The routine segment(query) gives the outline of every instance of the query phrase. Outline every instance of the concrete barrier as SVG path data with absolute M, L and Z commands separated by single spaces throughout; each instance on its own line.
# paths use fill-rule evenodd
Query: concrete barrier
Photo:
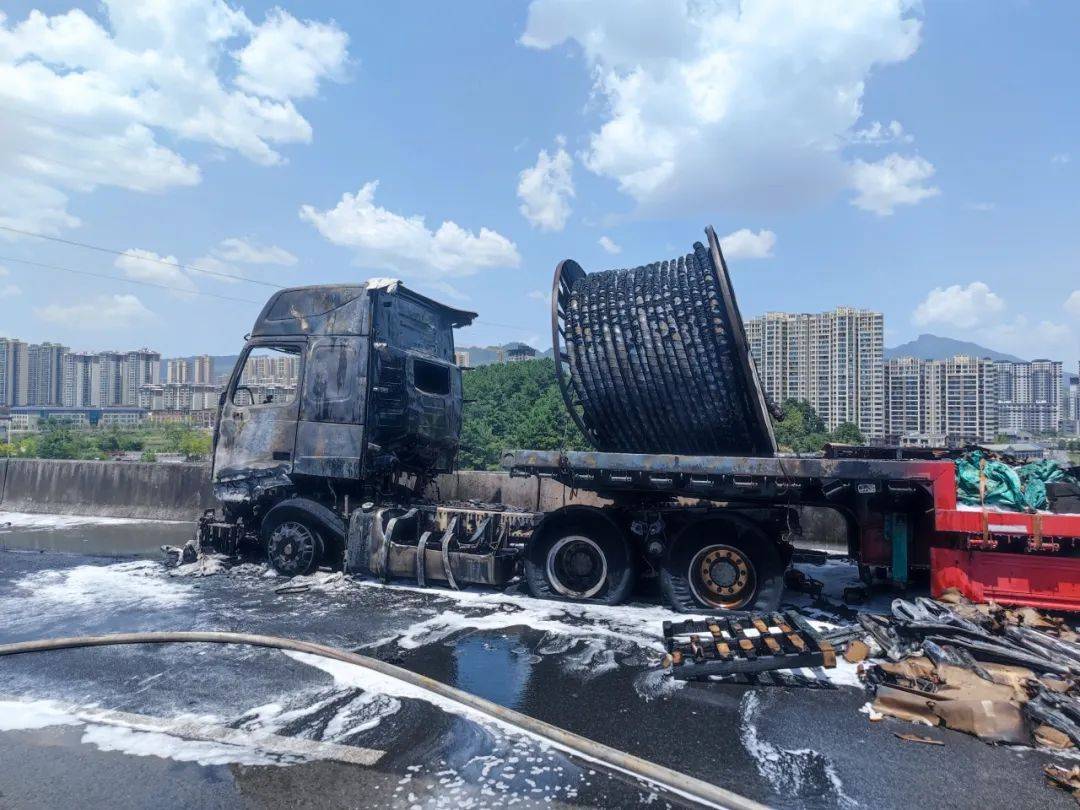
M 172 520 L 194 520 L 204 509 L 216 506 L 209 480 L 208 464 L 180 464 L 74 461 L 31 459 L 0 459 L 0 510 L 24 512 Z M 439 494 L 443 500 L 494 502 L 531 510 L 548 511 L 572 504 L 601 505 L 609 502 L 588 491 L 572 491 L 551 479 L 513 478 L 502 472 L 460 471 L 438 477 Z M 805 544 L 841 553 L 846 550 L 846 527 L 841 516 L 829 509 L 801 508 Z
M 173 520 L 194 520 L 203 509 L 214 505 L 207 464 L 187 464 L 130 463 L 33 459 L 8 459 L 0 499 L 0 510 L 9 511 Z

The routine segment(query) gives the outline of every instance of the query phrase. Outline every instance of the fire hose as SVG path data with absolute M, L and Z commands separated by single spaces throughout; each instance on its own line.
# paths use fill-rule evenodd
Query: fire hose
M 623 774 L 641 779 L 666 791 L 705 806 L 735 810 L 765 810 L 762 805 L 717 786 L 591 740 L 422 675 L 380 660 L 318 643 L 264 635 L 228 632 L 164 631 L 46 639 L 0 645 L 0 656 L 89 647 L 138 644 L 195 643 L 241 644 L 316 655 L 365 668 L 480 712 L 494 719 L 539 737 L 559 749 Z

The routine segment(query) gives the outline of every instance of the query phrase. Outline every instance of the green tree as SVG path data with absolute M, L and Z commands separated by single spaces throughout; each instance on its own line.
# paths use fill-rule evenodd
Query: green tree
M 157 462 L 157 457 L 156 453 L 152 450 L 144 450 L 141 455 L 140 461 L 145 462 Z
M 865 443 L 865 438 L 859 429 L 854 423 L 848 422 L 843 422 L 837 426 L 835 430 L 829 435 L 829 441 L 838 444 L 861 444 Z
M 46 419 L 39 424 L 40 432 L 37 445 L 37 456 L 41 458 L 64 459 L 74 459 L 82 457 L 83 444 L 77 434 L 68 423 L 52 419 Z
M 774 424 L 774 430 L 778 446 L 783 450 L 800 453 L 819 451 L 829 438 L 825 424 L 807 401 L 788 399 L 782 404 L 783 418 Z
M 191 430 L 180 438 L 180 451 L 187 460 L 200 460 L 208 457 L 211 449 L 211 435 L 204 431 Z
M 465 469 L 497 469 L 502 450 L 513 448 L 558 449 L 588 449 L 588 444 L 568 415 L 556 382 L 554 364 L 551 359 L 543 358 L 533 360 L 484 366 L 465 372 L 463 379 L 464 412 L 458 465 Z

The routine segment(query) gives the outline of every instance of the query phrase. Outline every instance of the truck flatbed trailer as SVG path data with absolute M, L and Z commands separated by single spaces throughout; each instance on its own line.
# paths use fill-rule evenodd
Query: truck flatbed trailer
M 842 493 L 873 494 L 880 492 L 908 493 L 918 488 L 930 495 L 938 479 L 953 475 L 951 462 L 908 459 L 797 457 L 694 456 L 667 454 L 643 454 L 566 451 L 513 450 L 503 454 L 502 465 L 512 477 L 532 475 L 554 479 L 569 487 L 608 493 L 633 493 L 641 496 L 660 495 L 771 502 L 781 495 L 790 503 L 832 505 Z
M 837 510 L 847 518 L 849 555 L 858 562 L 864 577 L 904 586 L 915 569 L 929 570 L 932 595 L 939 596 L 948 588 L 958 588 L 970 599 L 1064 610 L 1080 611 L 1080 514 L 1013 512 L 958 504 L 954 464 L 949 460 L 904 457 L 904 450 L 886 451 L 880 448 L 850 448 L 842 457 L 749 457 L 514 450 L 503 455 L 503 466 L 511 476 L 536 476 L 553 479 L 570 488 L 593 491 L 616 502 L 647 501 L 655 498 L 702 499 L 727 503 L 823 507 Z

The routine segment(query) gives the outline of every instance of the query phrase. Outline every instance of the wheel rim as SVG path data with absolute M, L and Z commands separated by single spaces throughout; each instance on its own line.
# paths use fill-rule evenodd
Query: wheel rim
M 300 522 L 288 521 L 278 526 L 272 533 L 268 545 L 268 555 L 275 568 L 284 573 L 293 574 L 306 569 L 311 565 L 317 552 L 317 542 L 314 532 Z
M 699 602 L 720 609 L 738 609 L 749 603 L 755 591 L 756 579 L 754 567 L 748 556 L 739 549 L 724 544 L 711 544 L 699 550 L 691 560 L 688 571 L 688 580 L 693 594 Z
M 598 544 L 590 538 L 582 536 L 570 536 L 559 539 L 550 549 L 547 556 L 547 577 L 553 588 L 560 594 L 571 598 L 584 599 L 594 597 L 603 587 L 607 578 L 608 566 L 606 556 Z

